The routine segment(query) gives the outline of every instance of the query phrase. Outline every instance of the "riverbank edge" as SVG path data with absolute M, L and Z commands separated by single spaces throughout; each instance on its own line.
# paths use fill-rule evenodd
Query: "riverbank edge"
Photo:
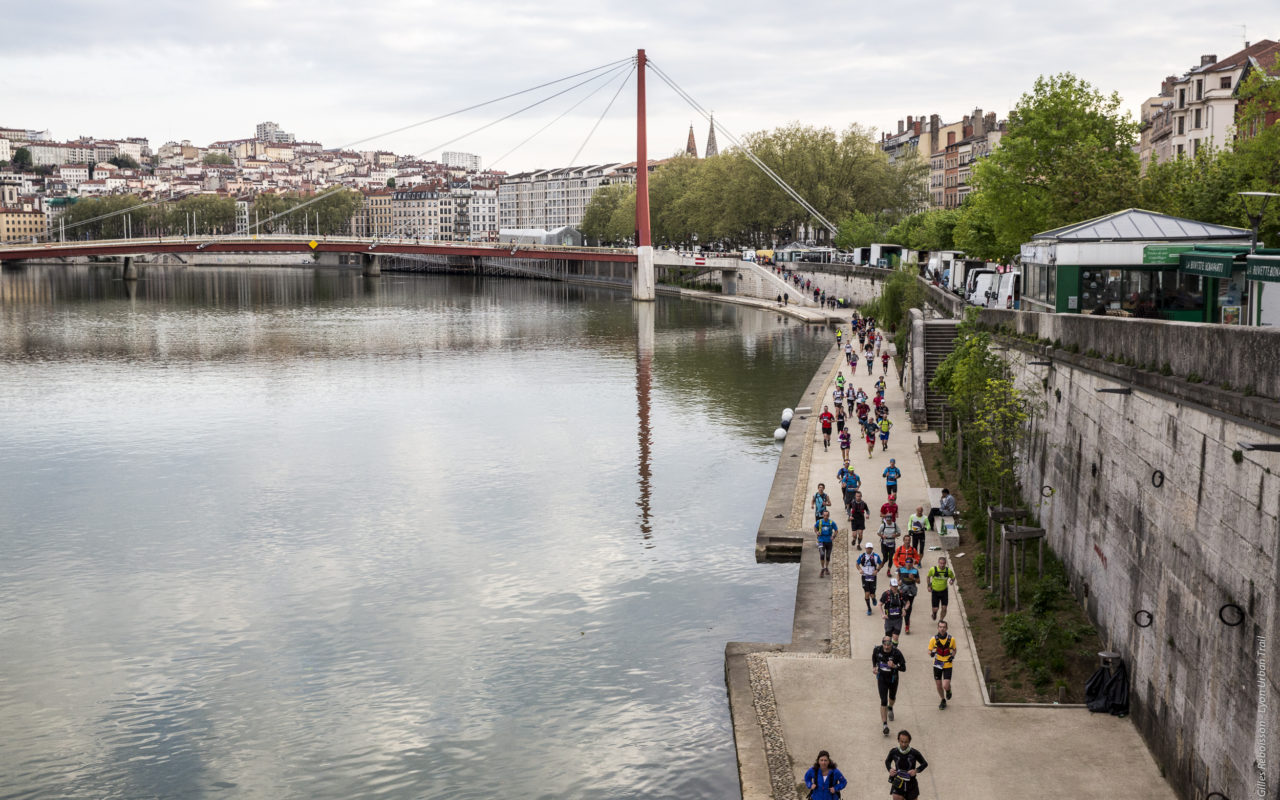
M 802 653 L 820 657 L 830 652 L 832 636 L 832 582 L 818 579 L 817 548 L 804 546 L 814 538 L 810 532 L 791 528 L 797 492 L 802 481 L 807 481 L 811 447 L 817 431 L 817 407 L 842 355 L 838 345 L 833 346 L 798 399 L 792 425 L 785 439 L 756 538 L 757 560 L 763 560 L 771 544 L 792 543 L 799 546 L 799 567 L 790 643 L 728 642 L 725 649 L 725 680 L 743 800 L 774 797 L 773 782 L 777 769 L 771 769 L 769 760 L 786 754 L 771 691 L 767 691 L 767 676 L 760 675 L 763 653 Z M 767 744 L 766 735 L 774 740 Z

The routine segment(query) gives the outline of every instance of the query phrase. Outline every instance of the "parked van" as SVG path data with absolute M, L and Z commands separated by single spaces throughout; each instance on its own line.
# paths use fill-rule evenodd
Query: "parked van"
M 990 289 L 992 276 L 996 274 L 994 269 L 982 267 L 983 268 L 972 268 L 965 271 L 962 295 L 967 302 L 977 305 L 985 305 L 984 293 Z M 980 294 L 978 291 L 978 279 L 985 279 L 985 284 Z M 976 300 L 974 294 L 978 295 Z
M 1021 276 L 1020 271 L 1011 270 L 1002 273 L 998 273 L 993 283 L 991 298 L 986 305 L 990 308 L 1011 309 L 1020 309 Z
M 931 280 L 936 278 L 944 288 L 951 289 L 950 281 L 955 280 L 954 262 L 964 254 L 959 251 L 932 251 L 929 255 L 926 271 L 926 277 Z M 944 273 L 948 282 L 943 284 Z

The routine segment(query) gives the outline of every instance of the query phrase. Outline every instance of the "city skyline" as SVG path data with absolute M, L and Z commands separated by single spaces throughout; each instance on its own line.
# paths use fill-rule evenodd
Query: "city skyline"
M 603 9 L 573 0 L 551 14 L 530 4 L 482 2 L 448 10 L 450 25 L 414 27 L 406 21 L 447 11 L 436 2 L 384 2 L 376 13 L 251 0 L 173 9 L 145 2 L 125 21 L 95 6 L 63 1 L 15 11 L 20 35 L 0 63 L 0 85 L 7 100 L 1 126 L 49 129 L 55 139 L 147 137 L 154 147 L 172 139 L 204 146 L 213 141 L 253 137 L 255 124 L 272 119 L 299 138 L 334 149 L 447 112 L 634 55 L 634 42 L 735 134 L 774 128 L 795 121 L 841 129 L 858 123 L 878 135 L 906 116 L 937 113 L 951 121 L 979 106 L 1004 116 L 1039 75 L 1071 70 L 1106 92 L 1118 91 L 1135 119 L 1140 101 L 1158 92 L 1161 79 L 1194 67 L 1205 52 L 1225 56 L 1249 41 L 1280 37 L 1280 11 L 1254 10 L 1250 20 L 1232 20 L 1192 2 L 1138 3 L 1119 18 L 1098 1 L 1048 11 L 1002 2 L 940 7 L 925 30 L 901 29 L 901 17 L 840 10 L 822 15 L 820 35 L 806 21 L 824 7 L 813 3 L 779 9 L 760 2 L 743 3 L 729 16 L 682 6 L 652 6 L 643 12 L 615 3 Z M 458 136 L 573 83 L 562 84 L 442 121 L 355 145 L 438 160 L 443 149 L 479 154 L 487 166 L 507 172 L 634 159 L 634 75 L 588 143 L 583 142 L 620 83 L 621 72 L 608 81 L 591 83 L 474 136 Z M 702 151 L 708 125 L 651 72 L 648 89 L 650 156 L 658 159 L 682 151 L 691 121 Z M 597 91 L 552 127 L 507 157 L 503 155 L 591 92 Z M 71 80 L 75 72 L 104 71 L 110 81 Z M 1004 36 L 977 45 L 996 20 Z

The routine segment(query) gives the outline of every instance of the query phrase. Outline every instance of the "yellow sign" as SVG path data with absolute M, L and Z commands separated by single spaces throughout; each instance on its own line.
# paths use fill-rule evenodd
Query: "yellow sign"
M 310 248 L 314 250 L 318 247 L 318 242 L 312 239 L 309 243 Z

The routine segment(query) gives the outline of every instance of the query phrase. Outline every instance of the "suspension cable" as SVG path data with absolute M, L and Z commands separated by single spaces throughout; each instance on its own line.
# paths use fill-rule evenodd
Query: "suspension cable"
M 658 76 L 697 112 L 706 119 L 749 159 L 758 167 L 789 196 L 793 199 L 834 235 L 838 234 L 838 227 L 832 223 L 774 171 L 751 151 L 752 150 L 721 123 L 715 121 L 708 111 L 653 62 L 649 60 L 649 64 Z
M 634 64 L 632 68 L 626 75 L 611 99 L 583 141 L 569 161 L 568 166 L 573 167 L 577 162 L 578 157 L 585 148 L 624 88 L 625 88 L 635 68 Z

